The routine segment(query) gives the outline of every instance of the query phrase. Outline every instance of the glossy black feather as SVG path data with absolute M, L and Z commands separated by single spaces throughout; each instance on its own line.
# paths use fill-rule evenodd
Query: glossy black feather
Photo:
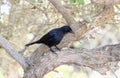
M 51 47 L 54 46 L 58 49 L 60 49 L 55 45 L 58 45 L 64 36 L 65 34 L 69 33 L 73 33 L 72 29 L 68 26 L 67 25 L 65 26 L 61 26 L 63 27 L 53 29 L 46 34 L 40 39 L 34 42 L 27 44 L 26 45 L 26 46 L 30 46 L 30 45 L 42 43 L 48 46 L 52 52 L 53 50 L 52 51 Z

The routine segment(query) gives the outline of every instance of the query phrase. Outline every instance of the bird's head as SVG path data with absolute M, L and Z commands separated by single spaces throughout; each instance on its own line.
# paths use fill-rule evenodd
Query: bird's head
M 63 26 L 60 28 L 61 30 L 64 34 L 69 33 L 73 33 L 74 35 L 74 33 L 70 27 L 71 26 L 66 25 L 64 26 Z

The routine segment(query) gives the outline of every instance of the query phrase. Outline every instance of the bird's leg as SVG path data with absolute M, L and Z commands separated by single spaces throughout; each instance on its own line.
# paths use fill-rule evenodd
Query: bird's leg
M 51 52 L 56 52 L 50 47 L 49 47 Z
M 49 47 L 51 52 L 57 55 L 57 53 L 50 47 Z
M 56 49 L 60 51 L 60 47 L 59 49 L 55 44 Z

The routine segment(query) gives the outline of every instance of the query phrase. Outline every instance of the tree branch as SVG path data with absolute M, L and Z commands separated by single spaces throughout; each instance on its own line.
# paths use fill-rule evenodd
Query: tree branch
M 107 72 L 105 71 L 111 70 L 111 65 L 107 64 L 110 62 L 116 62 L 120 61 L 120 47 L 119 48 L 115 45 L 109 46 L 108 47 L 108 45 L 103 48 L 94 50 L 82 50 L 68 49 L 60 51 L 56 51 L 57 55 L 54 55 L 56 54 L 50 52 L 46 53 L 46 55 L 39 57 L 40 58 L 36 60 L 34 64 L 34 69 L 29 70 L 29 71 L 27 71 L 32 73 L 27 73 L 27 78 L 43 78 L 44 75 L 60 65 L 65 64 L 75 64 L 81 66 L 89 67 L 103 74 Z M 37 72 L 30 72 L 32 71 L 33 71 L 33 70 Z M 107 48 L 109 47 L 109 49 L 106 50 L 106 48 Z M 118 45 L 120 46 L 120 44 L 117 44 L 118 47 Z M 36 75 L 36 77 L 34 76 L 32 75 Z M 116 49 L 117 47 L 117 50 L 114 49 Z M 113 50 L 112 48 L 113 46 Z M 113 51 L 114 50 L 116 51 Z
M 66 8 L 66 7 L 63 6 L 65 5 L 62 5 L 60 0 L 49 0 L 55 7 L 58 11 L 58 12 L 62 14 L 63 17 L 66 21 L 71 27 L 75 32 L 80 29 L 85 28 L 86 28 L 85 25 L 84 26 L 82 22 L 78 22 L 74 20 L 74 18 L 71 13 L 71 10 Z M 85 31 L 83 30 L 81 31 L 79 32 L 81 32 Z M 77 34 L 77 33 L 76 32 L 76 34 Z
M 23 68 L 25 71 L 28 66 L 28 64 L 26 62 L 25 57 L 24 57 L 19 53 L 18 53 L 12 45 L 1 35 L 0 36 L 0 46 L 2 46 L 10 56 L 14 58 Z
M 70 10 L 69 10 L 63 6 L 62 5 L 60 1 L 61 0 L 49 0 L 55 7 L 63 16 L 65 20 L 66 20 L 69 25 L 73 24 L 74 22 L 75 24 L 75 21 L 71 15 L 71 14 Z

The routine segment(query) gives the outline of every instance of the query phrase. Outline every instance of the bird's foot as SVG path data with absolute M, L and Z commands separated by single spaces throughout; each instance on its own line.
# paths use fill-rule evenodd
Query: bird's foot
M 61 51 L 60 47 L 59 49 L 58 47 L 57 50 Z
M 50 47 L 50 51 L 56 55 L 58 54 L 51 48 Z
M 55 46 L 57 50 L 61 51 L 61 49 L 56 46 Z
M 51 52 L 55 52 L 51 47 L 50 50 Z

